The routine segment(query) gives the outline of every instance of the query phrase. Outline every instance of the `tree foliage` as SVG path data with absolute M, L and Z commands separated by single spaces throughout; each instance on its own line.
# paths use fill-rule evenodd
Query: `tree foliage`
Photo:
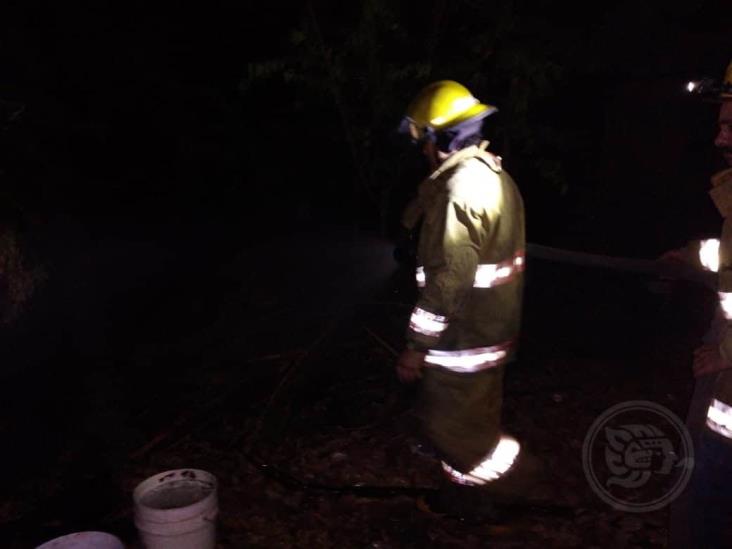
M 34 267 L 28 264 L 28 259 L 21 246 L 17 232 L 13 230 L 7 229 L 0 232 L 0 325 L 7 325 L 13 323 L 27 306 L 33 294 L 47 277 L 44 270 L 38 266 Z
M 539 101 L 550 93 L 562 73 L 561 66 L 551 57 L 553 49 L 545 47 L 541 36 L 531 36 L 538 28 L 528 28 L 514 2 L 461 2 L 457 5 L 441 0 L 421 4 L 417 11 L 410 3 L 382 0 L 366 0 L 349 6 L 337 6 L 333 3 L 307 3 L 298 26 L 288 30 L 285 55 L 250 63 L 240 86 L 241 94 L 248 95 L 265 81 L 297 88 L 297 95 L 306 99 L 293 108 L 317 111 L 324 98 L 329 98 L 331 117 L 321 125 L 339 133 L 346 144 L 355 171 L 353 194 L 357 204 L 365 197 L 379 212 L 383 228 L 395 187 L 400 184 L 403 148 L 395 147 L 391 137 L 411 97 L 424 85 L 434 80 L 446 78 L 462 81 L 482 100 L 499 105 L 501 114 L 493 131 L 503 153 L 509 155 L 516 151 L 534 158 L 537 171 L 546 181 L 563 185 L 561 164 L 543 152 L 542 131 L 531 119 L 533 110 Z

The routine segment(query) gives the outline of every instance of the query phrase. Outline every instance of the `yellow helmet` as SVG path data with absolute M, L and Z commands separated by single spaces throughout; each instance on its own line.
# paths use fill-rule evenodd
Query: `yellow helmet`
M 495 106 L 480 103 L 470 92 L 467 88 L 457 82 L 449 80 L 442 80 L 428 85 L 420 91 L 408 107 L 405 118 L 412 138 L 421 139 L 427 133 L 432 133 L 444 130 L 463 122 L 473 119 L 483 118 L 497 111 Z

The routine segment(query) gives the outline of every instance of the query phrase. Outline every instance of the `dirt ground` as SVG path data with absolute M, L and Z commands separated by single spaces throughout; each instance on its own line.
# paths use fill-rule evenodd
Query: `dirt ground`
M 212 472 L 219 480 L 218 548 L 273 547 L 663 547 L 667 544 L 668 508 L 642 514 L 619 511 L 602 502 L 589 486 L 582 467 L 582 443 L 593 421 L 612 405 L 631 400 L 651 400 L 684 417 L 693 385 L 690 367 L 692 353 L 708 322 L 714 297 L 696 286 L 529 259 L 520 359 L 505 372 L 504 426 L 541 459 L 554 489 L 549 503 L 504 509 L 494 520 L 470 521 L 435 513 L 426 502 L 440 484 L 439 464 L 417 437 L 411 412 L 416 390 L 397 384 L 392 369 L 415 294 L 410 273 L 391 260 L 391 246 L 375 239 L 314 238 L 285 246 L 269 243 L 249 247 L 212 268 L 193 266 L 187 277 L 171 282 L 165 268 L 107 299 L 108 352 L 91 360 L 72 349 L 63 352 L 65 365 L 35 373 L 25 370 L 7 377 L 4 420 L 0 424 L 6 455 L 4 493 L 0 505 L 0 545 L 6 549 L 27 548 L 63 533 L 90 529 L 114 533 L 131 547 L 139 547 L 133 522 L 131 492 L 146 477 L 171 468 L 194 467 Z

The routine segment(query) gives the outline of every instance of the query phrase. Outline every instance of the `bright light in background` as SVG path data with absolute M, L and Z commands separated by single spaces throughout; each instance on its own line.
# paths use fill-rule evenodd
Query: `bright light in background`
M 697 87 L 698 87 L 698 83 L 693 81 L 689 81 L 686 86 L 686 90 L 689 92 L 694 92 Z
M 705 269 L 714 272 L 718 272 L 719 268 L 719 255 L 720 241 L 717 239 L 707 239 L 701 241 L 699 253 L 699 258 L 702 265 Z

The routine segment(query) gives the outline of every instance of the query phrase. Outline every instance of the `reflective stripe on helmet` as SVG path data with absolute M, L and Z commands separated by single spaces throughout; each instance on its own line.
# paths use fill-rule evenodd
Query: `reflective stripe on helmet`
M 416 306 L 411 315 L 409 328 L 418 333 L 432 337 L 438 337 L 448 326 L 448 322 L 446 317 L 434 314 Z
M 513 345 L 513 340 L 505 343 L 493 346 L 451 351 L 433 350 L 429 350 L 425 358 L 425 363 L 432 365 L 439 366 L 460 373 L 466 373 L 475 372 L 500 365 L 504 363 L 504 359 L 508 356 L 509 351 Z
M 714 398 L 708 409 L 707 414 L 707 419 L 706 424 L 710 429 L 727 438 L 732 439 L 732 407 Z
M 473 288 L 489 288 L 510 282 L 520 273 L 524 270 L 525 259 L 523 250 L 515 253 L 514 258 L 495 264 L 481 264 L 477 267 L 473 284 Z M 418 287 L 422 288 L 426 286 L 426 274 L 423 266 L 419 266 L 416 270 L 415 276 Z
M 450 480 L 456 483 L 470 486 L 483 485 L 502 476 L 510 469 L 514 462 L 520 451 L 520 444 L 513 437 L 502 436 L 495 448 L 492 450 L 488 457 L 469 473 L 464 474 L 457 471 L 444 462 L 442 462 L 443 471 L 445 472 Z
M 477 99 L 471 96 L 462 96 L 464 97 L 459 97 L 453 100 L 445 114 L 436 116 L 429 121 L 430 126 L 435 127 L 440 127 L 479 103 Z

